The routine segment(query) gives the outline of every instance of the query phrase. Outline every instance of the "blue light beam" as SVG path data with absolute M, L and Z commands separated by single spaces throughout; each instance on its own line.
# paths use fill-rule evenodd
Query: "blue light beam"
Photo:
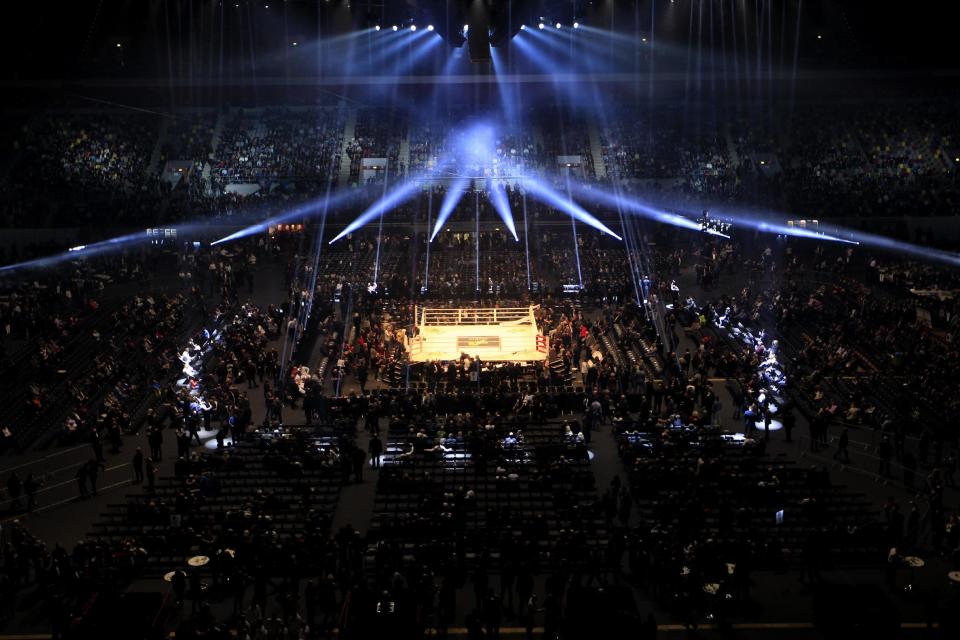
M 444 196 L 438 216 L 430 237 L 431 243 L 444 225 L 456 206 L 462 198 L 469 183 L 469 179 L 465 178 L 459 178 L 449 186 Z
M 412 179 L 403 183 L 398 187 L 374 203 L 328 243 L 332 244 L 341 238 L 383 215 L 391 209 L 411 199 L 415 194 L 419 185 L 417 180 Z
M 0 267 L 0 272 L 14 271 L 23 269 L 52 267 L 60 263 L 82 258 L 94 257 L 137 244 L 145 243 L 152 239 L 145 231 L 125 235 L 85 245 L 79 245 L 60 253 Z
M 622 237 L 615 233 L 595 217 L 578 204 L 563 196 L 551 187 L 535 179 L 525 179 L 523 184 L 528 193 L 536 197 L 543 202 L 555 208 L 563 211 L 575 219 L 617 239 L 622 241 Z
M 600 190 L 575 182 L 570 182 L 573 190 L 589 198 L 607 205 L 622 208 L 624 211 L 666 224 L 701 233 L 702 228 L 700 224 L 693 220 L 684 216 L 647 205 L 633 199 Z M 714 235 L 728 236 L 712 230 Z
M 488 185 L 491 201 L 500 217 L 511 233 L 516 241 L 519 241 L 514 222 L 512 210 L 505 190 L 502 184 L 498 181 L 491 180 Z
M 504 79 L 509 72 L 506 62 L 503 58 L 503 54 L 499 48 L 493 47 L 491 52 L 494 70 L 497 79 L 498 91 L 500 95 L 501 105 L 505 119 L 510 123 L 516 123 L 516 103 L 512 85 Z
M 287 212 L 270 218 L 263 221 L 247 227 L 215 241 L 210 245 L 217 245 L 223 243 L 230 242 L 267 231 L 269 227 L 294 221 L 330 208 L 345 204 L 354 199 L 358 199 L 365 194 L 365 189 L 354 189 L 347 191 L 343 191 L 332 194 L 328 194 L 323 198 L 317 198 L 302 204 Z

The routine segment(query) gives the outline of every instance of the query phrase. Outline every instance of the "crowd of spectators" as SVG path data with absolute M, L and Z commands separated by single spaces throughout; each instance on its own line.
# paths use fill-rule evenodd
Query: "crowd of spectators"
M 591 140 L 591 124 L 562 110 L 550 109 L 524 114 L 539 123 L 561 122 L 554 134 L 545 136 L 543 127 L 495 130 L 489 171 L 513 176 L 541 172 L 557 174 L 557 155 L 580 155 L 582 162 L 575 175 L 583 181 L 622 179 L 647 195 L 681 206 L 701 202 L 739 201 L 784 211 L 802 211 L 806 218 L 946 215 L 958 204 L 956 169 L 960 138 L 948 103 L 934 101 L 924 104 L 827 106 L 813 102 L 798 103 L 788 118 L 736 116 L 724 121 L 714 111 L 685 113 L 661 106 L 611 112 L 597 126 L 597 140 Z M 231 183 L 260 184 L 261 190 L 250 209 L 282 204 L 290 190 L 313 193 L 331 179 L 338 183 L 344 153 L 351 164 L 347 186 L 360 184 L 362 158 L 387 158 L 392 176 L 438 169 L 443 158 L 456 170 L 463 157 L 455 143 L 470 121 L 453 111 L 448 120 L 410 123 L 402 111 L 360 107 L 352 117 L 347 108 L 317 107 L 182 111 L 164 120 L 149 114 L 84 110 L 51 113 L 48 117 L 11 120 L 11 169 L 3 179 L 7 189 L 0 205 L 0 215 L 9 220 L 48 219 L 62 225 L 93 217 L 102 206 L 110 206 L 122 219 L 177 220 L 188 214 L 221 215 L 246 206 L 224 188 Z M 165 189 L 159 176 L 168 160 L 193 162 L 182 188 Z M 356 122 L 352 139 L 343 140 L 347 121 Z M 149 165 L 159 143 L 158 164 Z M 601 175 L 595 162 L 603 162 L 606 178 Z
M 221 135 L 215 157 L 212 162 L 212 186 L 215 193 L 222 194 L 226 185 L 232 183 L 258 183 L 265 191 L 277 184 L 307 184 L 323 190 L 329 177 L 335 180 L 339 176 L 344 122 L 343 113 L 334 108 L 310 108 L 296 111 L 270 109 L 238 112 L 230 115 Z

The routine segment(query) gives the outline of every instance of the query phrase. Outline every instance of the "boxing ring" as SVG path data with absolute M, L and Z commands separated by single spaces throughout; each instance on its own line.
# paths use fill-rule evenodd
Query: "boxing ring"
M 549 351 L 548 337 L 539 333 L 534 314 L 536 306 L 513 308 L 439 308 L 419 307 L 415 308 L 415 330 L 413 336 L 404 338 L 404 343 L 410 362 L 449 361 L 458 359 L 463 355 L 487 361 L 527 362 L 547 359 Z

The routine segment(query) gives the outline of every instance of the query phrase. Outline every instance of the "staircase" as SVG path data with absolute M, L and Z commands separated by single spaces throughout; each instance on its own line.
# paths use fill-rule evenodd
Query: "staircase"
M 731 162 L 731 166 L 736 167 L 740 167 L 740 160 L 736 145 L 734 141 L 733 136 L 729 122 L 727 122 L 724 128 L 724 136 L 726 143 L 728 154 Z
M 598 179 L 605 179 L 607 174 L 604 162 L 600 135 L 595 121 L 592 118 L 588 120 L 588 132 L 595 176 Z
M 212 134 L 211 145 L 212 153 L 215 155 L 218 149 L 225 123 L 227 114 L 222 109 L 218 114 L 214 129 Z
M 408 172 L 410 157 L 410 149 L 409 136 L 407 135 L 401 139 L 399 147 L 398 156 L 399 170 L 404 176 Z
M 339 180 L 338 184 L 342 186 L 349 185 L 351 169 L 351 160 L 347 151 L 355 136 L 356 126 L 356 111 L 351 109 L 348 113 L 344 129 L 343 140 L 343 148 L 341 158 Z

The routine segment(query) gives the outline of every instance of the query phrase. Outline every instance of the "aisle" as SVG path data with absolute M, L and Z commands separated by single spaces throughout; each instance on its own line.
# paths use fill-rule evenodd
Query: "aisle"
M 379 474 L 379 470 L 372 467 L 372 462 L 368 455 L 366 460 L 362 482 L 358 483 L 351 479 L 349 483 L 343 485 L 337 507 L 333 517 L 331 531 L 334 533 L 344 526 L 349 526 L 358 531 L 362 536 L 366 536 L 372 522 Z M 356 446 L 367 452 L 370 438 L 363 419 L 357 427 Z M 385 434 L 386 427 L 389 423 L 389 418 L 382 418 L 380 422 L 381 434 Z

